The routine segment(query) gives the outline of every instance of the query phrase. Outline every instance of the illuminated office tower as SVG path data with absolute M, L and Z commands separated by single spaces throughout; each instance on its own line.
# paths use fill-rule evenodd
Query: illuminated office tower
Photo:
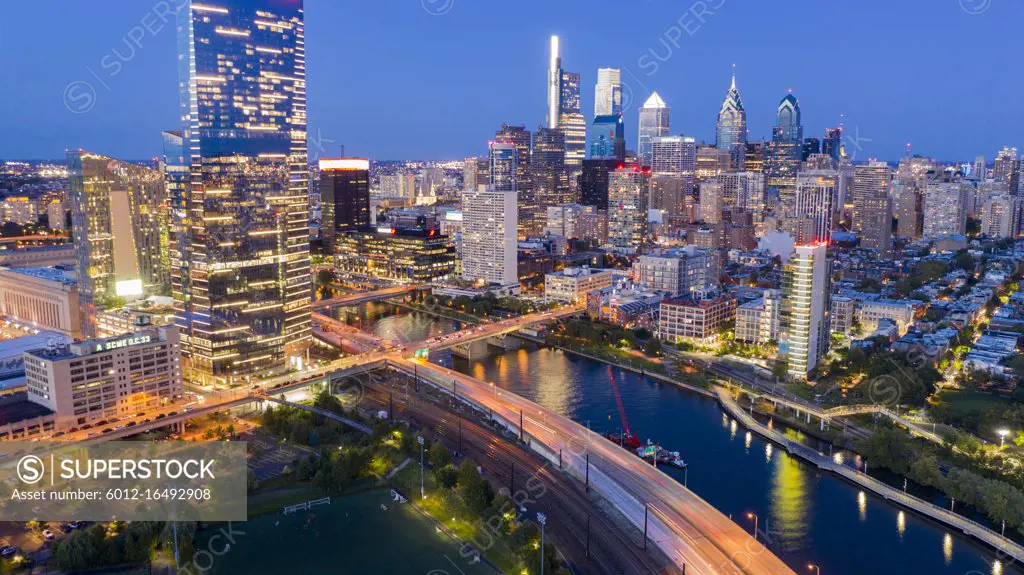
M 765 141 L 761 141 L 747 142 L 745 146 L 745 153 L 743 169 L 747 171 L 765 173 L 767 162 L 766 158 L 767 152 L 767 145 Z
M 734 168 L 742 168 L 746 152 L 745 147 L 747 135 L 747 122 L 746 113 L 736 83 L 735 68 L 732 77 L 732 82 L 718 115 L 716 130 L 716 142 L 715 147 L 728 152 L 730 156 L 730 165 Z
M 462 165 L 463 183 L 463 189 L 475 189 L 480 185 L 487 185 L 487 181 L 488 175 L 486 170 L 481 171 L 479 168 L 481 159 L 476 157 L 465 158 Z M 383 183 L 383 178 L 388 176 L 381 176 Z
M 463 280 L 506 286 L 518 284 L 517 251 L 517 191 L 489 187 L 463 191 L 461 196 L 462 224 L 462 260 Z
M 854 166 L 853 171 L 852 197 L 847 199 L 853 203 L 852 218 L 851 222 L 852 231 L 859 232 L 869 229 L 864 223 L 866 207 L 865 203 L 887 195 L 890 181 L 892 177 L 892 171 L 887 163 L 872 159 L 865 163 Z
M 619 115 L 622 111 L 621 70 L 613 68 L 599 68 L 597 75 L 597 82 L 595 88 L 595 101 L 594 116 Z
M 570 171 L 577 172 L 585 156 L 586 146 L 586 121 L 580 110 L 580 74 L 563 71 L 561 64 L 558 36 L 551 36 L 548 80 L 548 104 L 547 123 L 549 128 L 557 128 L 563 132 L 566 149 L 566 166 Z
M 732 156 L 729 150 L 724 150 L 705 145 L 697 147 L 695 163 L 695 181 L 701 182 L 718 175 L 729 171 L 732 160 Z
M 522 125 L 515 125 L 503 124 L 501 129 L 495 134 L 495 140 L 500 143 L 511 144 L 515 150 L 515 190 L 519 192 L 518 198 L 519 204 L 518 232 L 520 237 L 525 237 L 530 234 L 538 233 L 543 225 L 543 210 L 539 210 L 531 178 L 532 133 Z
M 896 180 L 902 183 L 914 185 L 919 190 L 923 190 L 927 182 L 934 174 L 937 170 L 938 163 L 933 159 L 919 156 L 901 158 L 898 164 L 896 175 Z
M 609 174 L 608 201 L 608 228 L 609 242 L 616 247 L 627 248 L 639 248 L 645 241 L 648 229 L 648 201 L 650 190 L 650 169 L 635 165 L 618 167 Z
M 810 137 L 808 138 L 804 138 L 802 144 L 801 161 L 806 161 L 810 156 L 820 154 L 820 141 L 818 138 Z
M 489 179 L 492 186 L 499 191 L 517 191 L 517 176 L 518 172 L 517 151 L 513 144 L 504 142 L 489 142 Z
M 834 160 L 838 161 L 842 155 L 842 126 L 834 128 L 827 128 L 825 132 L 825 136 L 821 143 L 821 153 L 828 155 Z
M 322 207 L 321 234 L 327 253 L 335 254 L 339 236 L 347 232 L 355 231 L 370 225 L 369 168 L 369 160 L 364 158 L 319 159 L 319 175 Z
M 797 379 L 805 379 L 827 352 L 829 340 L 829 269 L 826 243 L 812 245 L 798 245 L 783 268 L 782 287 L 782 304 L 780 316 L 779 356 L 784 360 L 787 376 Z
M 613 158 L 624 162 L 626 154 L 626 146 L 624 138 L 624 130 L 622 114 L 595 116 L 589 135 L 590 140 L 589 149 L 589 158 Z
M 639 111 L 639 128 L 637 154 L 641 165 L 650 166 L 652 161 L 653 147 L 653 138 L 668 136 L 670 128 L 670 109 L 656 91 L 652 93 Z
M 796 177 L 796 183 L 794 209 L 790 217 L 799 221 L 809 221 L 812 232 L 808 237 L 796 237 L 799 243 L 809 243 L 828 242 L 833 228 L 833 202 L 836 196 L 836 188 L 838 184 L 838 174 L 832 170 L 812 170 L 804 172 L 799 172 Z
M 540 127 L 534 137 L 534 147 L 531 159 L 531 180 L 534 187 L 534 193 L 538 209 L 543 213 L 544 209 L 553 206 L 560 206 L 571 202 L 572 198 L 571 190 L 565 166 L 565 145 L 564 134 L 557 129 Z
M 79 150 L 68 152 L 69 195 L 71 202 L 73 237 L 79 272 L 79 295 L 84 317 L 83 333 L 88 337 L 95 336 L 95 313 L 111 305 L 115 297 L 135 298 L 146 295 L 165 294 L 169 283 L 167 232 L 167 204 L 163 179 L 159 171 L 100 155 Z
M 954 234 L 963 235 L 966 229 L 968 191 L 967 186 L 958 182 L 933 182 L 928 184 L 923 195 L 923 237 L 933 239 L 938 236 Z
M 207 383 L 236 383 L 242 378 L 265 375 L 284 368 L 289 357 L 296 358 L 308 347 L 311 336 L 310 305 L 311 280 L 308 221 L 308 177 L 306 131 L 306 99 L 303 2 L 299 0 L 213 0 L 202 3 L 187 1 L 178 13 L 179 78 L 184 146 L 188 153 L 190 177 L 185 211 L 179 213 L 181 291 L 175 294 L 178 321 L 192 377 Z
M 780 103 L 777 109 L 777 117 L 768 151 L 768 186 L 776 188 L 779 192 L 782 203 L 787 206 L 792 200 L 796 182 L 796 175 L 800 168 L 802 148 L 802 128 L 799 101 L 791 94 L 787 94 Z

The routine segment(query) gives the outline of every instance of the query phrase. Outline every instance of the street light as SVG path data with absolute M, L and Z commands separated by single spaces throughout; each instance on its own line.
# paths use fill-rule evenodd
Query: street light
M 756 514 L 752 512 L 748 512 L 746 516 L 754 521 L 754 529 L 753 534 L 755 541 L 757 541 L 758 533 L 758 525 L 759 519 Z
M 539 512 L 537 514 L 537 520 L 541 527 L 541 535 L 540 558 L 540 574 L 543 575 L 544 571 L 544 564 L 545 560 L 544 551 L 544 530 L 546 523 L 546 514 Z
M 421 499 L 425 499 L 424 476 L 424 448 L 425 440 L 423 436 L 418 436 L 417 440 L 421 448 L 421 463 L 420 467 L 421 473 Z
M 814 564 L 809 563 L 808 566 L 808 570 L 815 571 L 816 575 L 820 575 L 820 567 Z
M 1009 430 L 1005 429 L 1001 429 L 997 431 L 997 432 L 1000 437 L 1000 448 L 1001 450 L 1004 446 L 1005 437 L 1010 433 Z

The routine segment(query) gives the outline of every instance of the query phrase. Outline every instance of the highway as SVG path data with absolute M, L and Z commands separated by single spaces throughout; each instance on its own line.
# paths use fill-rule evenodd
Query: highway
M 589 485 L 622 512 L 632 524 L 642 529 L 646 520 L 649 537 L 675 564 L 692 574 L 789 574 L 793 572 L 745 531 L 714 508 L 671 478 L 630 453 L 569 419 L 514 394 L 503 392 L 485 383 L 429 363 L 410 360 L 404 357 L 417 349 L 442 349 L 477 339 L 505 334 L 538 322 L 547 321 L 578 313 L 579 306 L 567 306 L 559 309 L 492 323 L 422 342 L 393 346 L 390 350 L 374 351 L 341 359 L 317 368 L 262 380 L 249 388 L 217 391 L 206 395 L 194 411 L 186 414 L 181 406 L 169 406 L 139 415 L 135 420 L 143 423 L 104 433 L 96 428 L 68 434 L 61 438 L 70 441 L 111 439 L 257 400 L 262 393 L 282 393 L 320 381 L 323 375 L 348 370 L 353 375 L 387 364 L 411 374 L 416 372 L 442 389 L 451 389 L 461 399 L 470 401 L 514 429 L 522 418 L 524 434 L 530 438 L 531 448 L 552 460 L 562 460 L 565 469 L 581 481 L 589 481 Z M 160 412 L 166 416 L 160 420 L 154 419 Z
M 395 286 L 367 292 L 361 292 L 346 294 L 333 298 L 312 302 L 311 309 L 316 310 L 345 305 L 353 305 L 379 299 L 384 299 L 401 295 L 414 291 L 418 289 L 423 289 L 430 286 L 423 284 L 413 284 L 411 285 Z
M 522 419 L 524 435 L 529 436 L 534 450 L 545 449 L 554 456 L 561 454 L 565 465 L 579 480 L 589 476 L 590 485 L 619 509 L 635 526 L 644 526 L 646 505 L 650 540 L 656 544 L 680 567 L 692 574 L 793 574 L 786 565 L 735 523 L 709 504 L 671 478 L 634 455 L 569 419 L 521 397 L 459 373 L 431 364 L 410 360 L 389 358 L 388 363 L 408 373 L 416 372 L 443 390 L 451 390 L 460 398 L 489 411 L 515 430 Z
M 585 494 L 581 484 L 549 463 L 540 463 L 535 455 L 525 450 L 515 441 L 491 428 L 477 423 L 475 413 L 455 414 L 428 391 L 428 385 L 418 394 L 411 392 L 411 386 L 390 380 L 388 389 L 382 386 L 367 391 L 366 398 L 378 409 L 389 409 L 389 395 L 393 398 L 394 420 L 409 420 L 418 427 L 429 430 L 443 439 L 453 453 L 461 448 L 462 453 L 481 466 L 496 485 L 507 490 L 512 487 L 514 474 L 515 500 L 523 502 L 527 508 L 526 517 L 532 520 L 539 510 L 549 517 L 548 530 L 578 575 L 600 574 L 615 575 L 626 573 L 679 573 L 674 569 L 668 570 L 643 549 L 640 541 L 609 519 L 605 511 Z M 588 524 L 590 557 L 588 557 Z

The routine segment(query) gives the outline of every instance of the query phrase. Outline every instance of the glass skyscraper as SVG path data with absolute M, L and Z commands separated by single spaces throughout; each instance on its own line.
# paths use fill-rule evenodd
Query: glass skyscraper
M 595 116 L 590 132 L 589 157 L 594 158 L 615 158 L 621 161 L 625 160 L 626 151 L 623 121 L 621 114 Z
M 798 100 L 790 93 L 783 98 L 777 109 L 777 117 L 768 151 L 768 186 L 776 188 L 784 205 L 791 206 L 796 186 L 796 175 L 800 169 L 803 141 L 800 106 Z
M 586 152 L 586 121 L 580 110 L 580 74 L 563 71 L 561 67 L 561 60 L 559 52 L 559 40 L 557 36 L 551 36 L 550 57 L 548 80 L 548 106 L 547 123 L 549 128 L 558 128 L 564 135 L 566 151 L 566 165 L 569 170 L 578 171 Z
M 746 113 L 736 83 L 735 72 L 732 77 L 732 83 L 720 110 L 718 117 L 716 129 L 716 148 L 730 151 L 731 164 L 732 168 L 742 168 L 745 155 L 745 147 L 747 132 Z
M 600 68 L 598 71 L 598 80 L 595 87 L 595 103 L 594 116 L 617 115 L 622 113 L 621 70 L 613 68 Z
M 670 110 L 656 91 L 652 93 L 639 111 L 639 127 L 637 155 L 642 166 L 650 166 L 652 161 L 652 140 L 656 138 L 669 135 L 670 125 Z
M 178 13 L 179 86 L 183 127 L 182 140 L 190 179 L 173 211 L 176 313 L 192 377 L 207 383 L 232 383 L 252 375 L 263 375 L 285 367 L 288 358 L 309 345 L 311 288 L 308 219 L 308 182 L 303 1 L 299 0 L 211 0 L 200 3 L 189 0 Z

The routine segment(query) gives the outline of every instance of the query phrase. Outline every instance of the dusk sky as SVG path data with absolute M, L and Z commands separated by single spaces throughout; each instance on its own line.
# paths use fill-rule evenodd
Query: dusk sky
M 625 115 L 628 146 L 635 148 L 638 106 L 656 89 L 672 109 L 672 131 L 712 142 L 714 122 L 729 83 L 730 66 L 735 63 L 752 139 L 769 137 L 776 105 L 790 88 L 801 102 L 805 136 L 819 136 L 844 113 L 850 154 L 894 160 L 903 155 L 906 141 L 913 141 L 913 152 L 945 160 L 991 158 L 1002 145 L 1024 145 L 1023 78 L 1019 52 L 1007 48 L 1024 18 L 1024 3 L 1001 0 L 860 0 L 856 2 L 721 0 L 702 2 L 712 14 L 695 18 L 689 0 L 522 0 L 510 3 L 485 0 L 307 0 L 305 4 L 310 153 L 332 156 L 343 143 L 349 155 L 386 159 L 452 159 L 481 154 L 501 122 L 524 123 L 532 130 L 544 122 L 548 36 L 560 35 L 564 69 L 582 74 L 583 110 L 590 123 L 597 67 L 621 67 L 624 90 L 634 98 Z M 143 35 L 133 53 L 125 38 L 144 20 L 153 30 L 164 24 L 152 13 L 161 3 L 148 0 L 104 0 L 97 2 L 36 0 L 6 3 L 0 21 L 0 65 L 4 80 L 0 95 L 0 158 L 62 158 L 64 148 L 77 147 L 130 160 L 159 154 L 161 129 L 178 129 L 174 24 Z M 65 108 L 66 93 L 73 107 L 84 105 L 88 87 L 75 81 L 88 82 L 95 90 L 93 105 L 83 114 Z M 124 60 L 116 76 L 107 67 L 116 48 Z M 849 145 L 859 133 L 861 151 Z

